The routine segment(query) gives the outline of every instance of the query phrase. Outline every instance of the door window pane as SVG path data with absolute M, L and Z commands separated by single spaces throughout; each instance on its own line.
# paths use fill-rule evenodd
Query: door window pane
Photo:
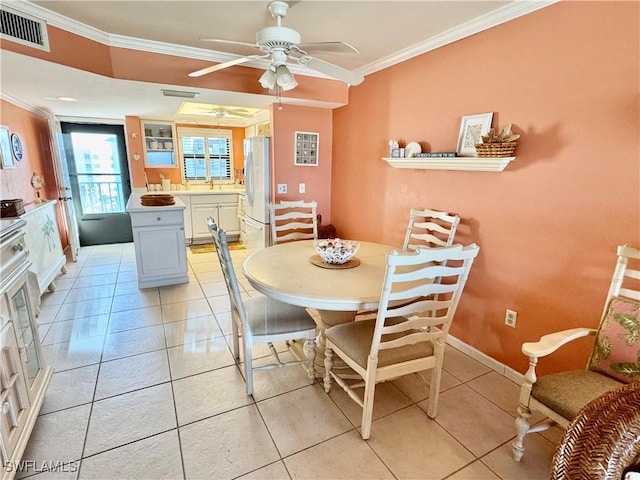
M 71 132 L 71 138 L 75 162 L 75 168 L 79 190 L 82 214 L 124 213 L 125 205 L 118 149 L 118 137 L 113 134 Z
M 121 182 L 118 176 L 106 175 L 78 175 L 78 184 L 80 192 L 82 211 L 83 214 L 96 214 L 124 212 L 124 199 Z

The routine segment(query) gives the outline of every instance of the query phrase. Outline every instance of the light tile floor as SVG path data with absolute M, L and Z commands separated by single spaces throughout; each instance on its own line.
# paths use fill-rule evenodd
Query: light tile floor
M 311 386 L 301 368 L 288 368 L 255 372 L 255 396 L 246 397 L 244 379 L 229 350 L 231 328 L 228 299 L 215 253 L 188 254 L 190 283 L 186 285 L 138 290 L 133 244 L 81 248 L 79 262 L 68 264 L 67 273 L 56 280 L 57 290 L 44 295 L 39 320 L 44 357 L 56 371 L 23 459 L 31 468 L 17 477 L 34 476 L 33 463 L 73 462 L 61 471 L 39 473 L 33 478 L 140 479 L 287 479 L 310 478 L 343 479 L 403 478 L 422 479 L 547 479 L 558 433 L 532 434 L 526 438 L 527 453 L 519 464 L 510 459 L 510 444 L 514 436 L 514 414 L 519 386 L 448 345 L 446 354 L 438 416 L 434 421 L 426 416 L 427 376 L 413 374 L 377 387 L 371 440 L 364 442 L 358 435 L 361 410 L 337 385 L 328 396 L 318 382 Z M 258 295 L 240 274 L 239 280 L 247 296 Z M 232 251 L 238 272 L 247 252 Z M 257 361 L 268 353 L 262 346 L 253 353 Z

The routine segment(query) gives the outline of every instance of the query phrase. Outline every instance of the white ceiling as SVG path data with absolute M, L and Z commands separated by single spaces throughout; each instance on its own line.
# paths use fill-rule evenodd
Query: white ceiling
M 299 0 L 290 2 L 291 7 L 282 25 L 299 30 L 303 42 L 344 41 L 359 49 L 359 55 L 332 54 L 316 55 L 322 59 L 365 75 L 551 4 L 556 0 L 444 1 L 328 1 Z M 179 52 L 182 56 L 219 62 L 258 52 L 245 49 L 227 49 L 223 52 L 210 50 L 213 45 L 199 39 L 210 37 L 253 43 L 257 30 L 274 23 L 267 9 L 268 1 L 197 1 L 185 0 L 107 1 L 95 0 L 30 2 L 10 0 L 2 4 L 46 20 L 51 24 L 111 45 L 158 52 Z M 2 50 L 0 56 L 2 94 L 37 108 L 47 109 L 60 116 L 122 119 L 126 115 L 160 119 L 174 119 L 184 99 L 168 98 L 158 101 L 159 88 L 194 90 L 180 85 L 162 85 L 113 79 Z M 272 96 L 217 91 L 198 88 L 197 102 L 243 108 L 267 108 L 274 100 Z M 316 75 L 303 67 L 295 67 L 294 74 Z M 55 99 L 60 96 L 80 98 L 79 102 L 63 102 Z M 238 125 L 247 124 L 246 119 L 236 119 Z M 259 62 L 246 64 L 257 67 L 265 65 Z

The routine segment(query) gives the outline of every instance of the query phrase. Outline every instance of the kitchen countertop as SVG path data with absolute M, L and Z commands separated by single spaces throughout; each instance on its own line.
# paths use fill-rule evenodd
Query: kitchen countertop
M 193 187 L 190 189 L 183 189 L 167 191 L 153 191 L 147 192 L 145 188 L 135 188 L 133 193 L 140 194 L 168 194 L 168 193 L 176 195 L 206 195 L 237 194 L 244 194 L 245 190 L 244 187 L 224 187 L 221 189 L 218 188 L 212 189 L 208 187 Z
M 181 201 L 179 197 L 175 197 L 175 204 L 171 205 L 157 206 L 143 206 L 141 203 L 141 196 L 147 193 L 132 193 L 127 203 L 126 210 L 128 213 L 156 211 L 155 212 L 177 210 L 185 210 L 186 208 L 185 204 Z M 157 193 L 170 193 L 168 192 L 154 192 Z

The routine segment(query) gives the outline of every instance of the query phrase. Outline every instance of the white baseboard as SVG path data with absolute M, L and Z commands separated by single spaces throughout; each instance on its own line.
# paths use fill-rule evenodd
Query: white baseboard
M 516 383 L 521 384 L 524 378 L 524 375 L 509 367 L 501 363 L 489 356 L 449 334 L 447 337 L 446 343 L 447 343 L 479 362 Z

